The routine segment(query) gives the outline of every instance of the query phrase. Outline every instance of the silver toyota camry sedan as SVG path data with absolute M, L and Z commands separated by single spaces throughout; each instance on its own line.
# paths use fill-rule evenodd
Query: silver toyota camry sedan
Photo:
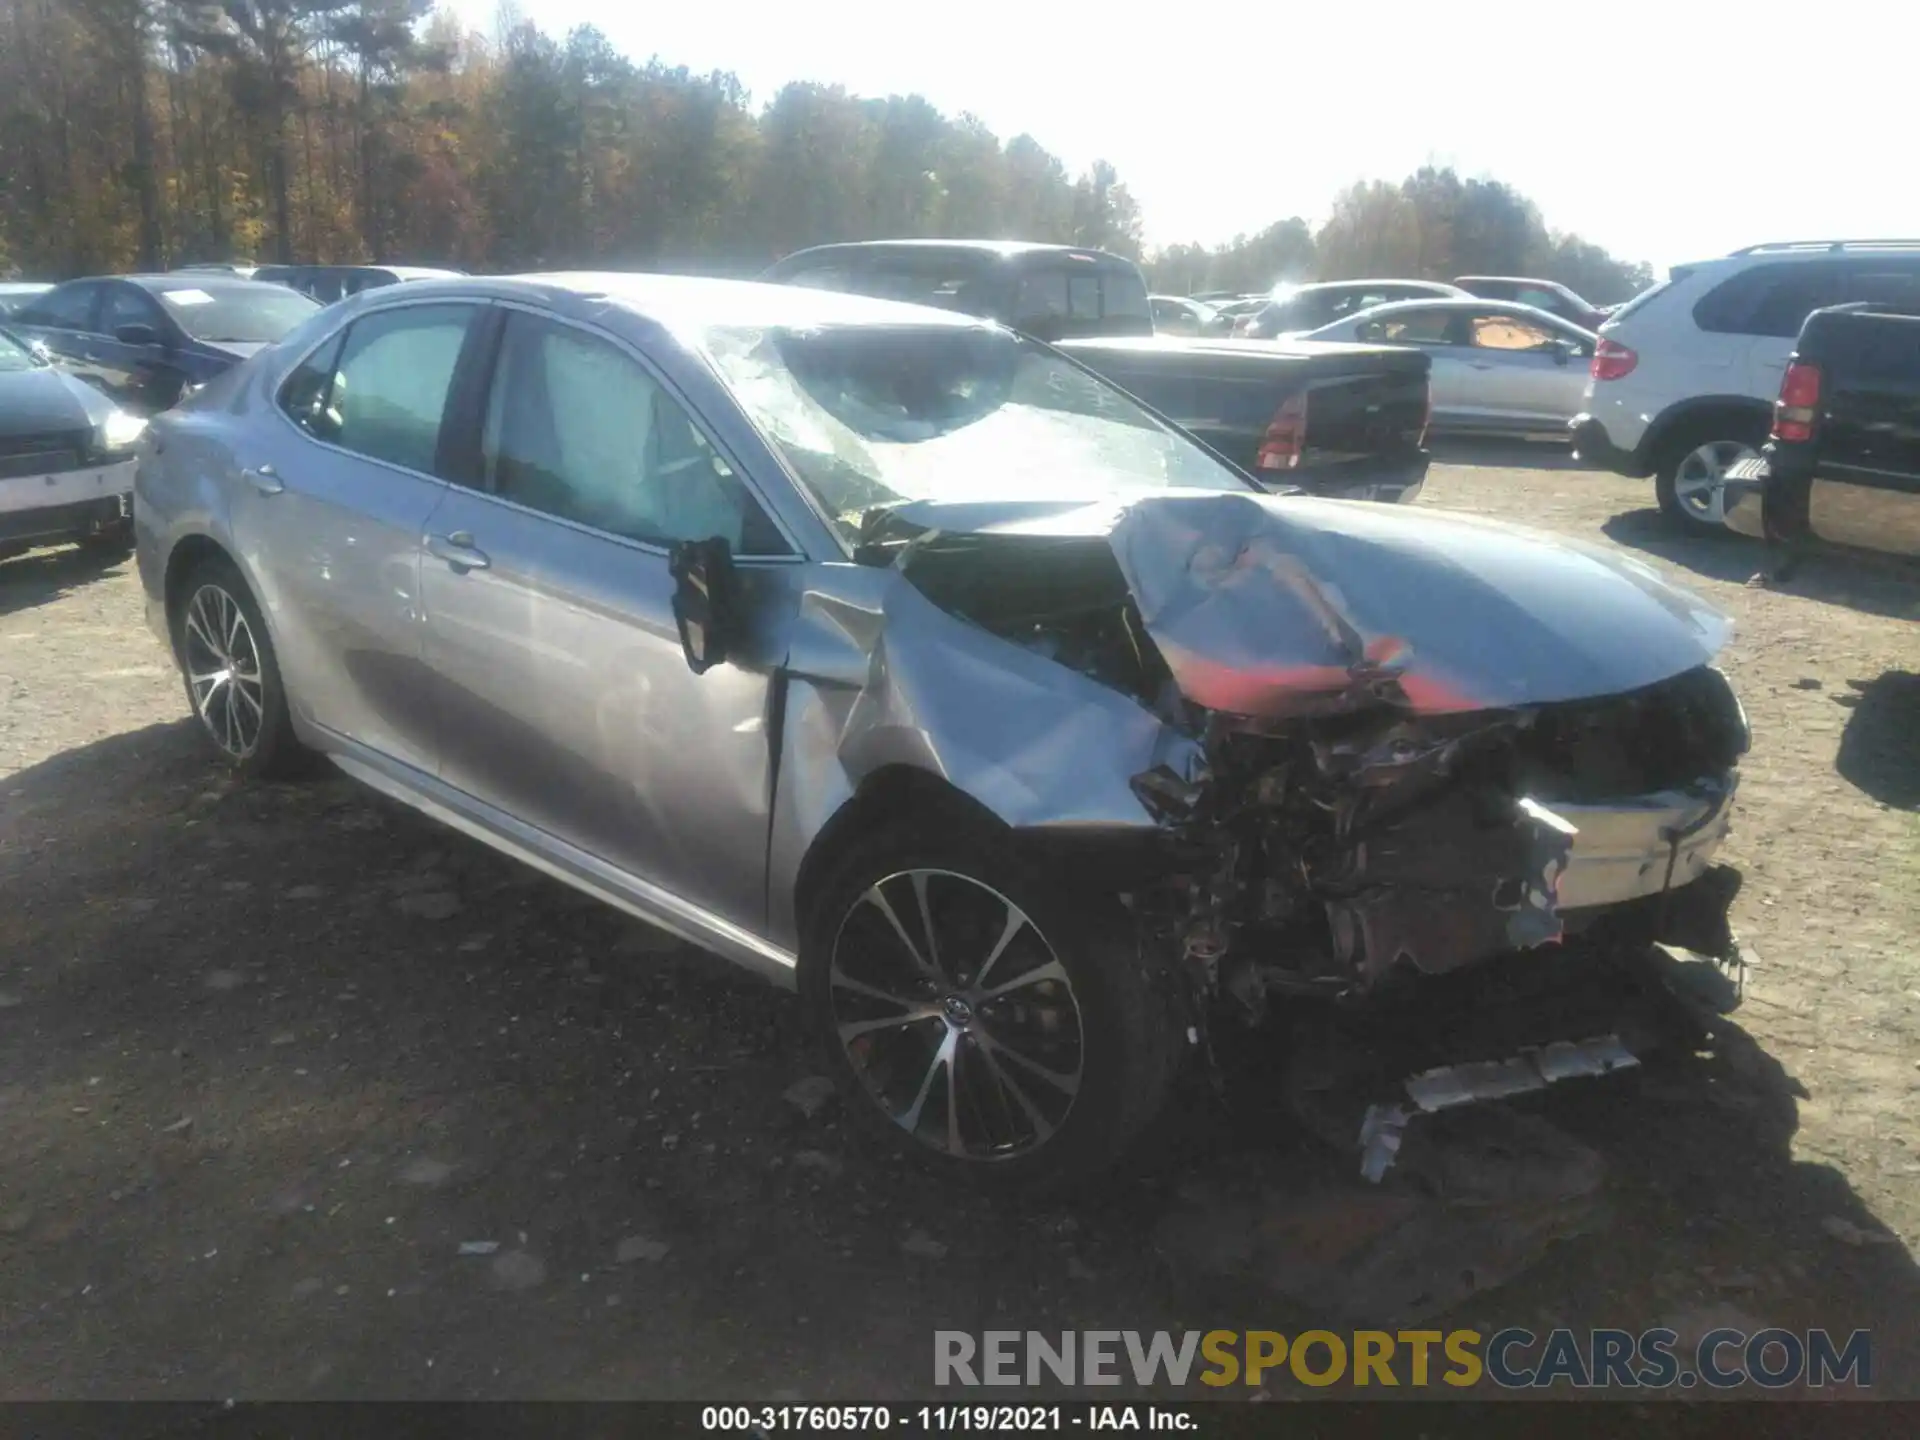
M 1684 958 L 1726 959 L 1733 873 L 1712 860 L 1727 826 L 1746 720 L 1714 662 L 1727 622 L 1618 553 L 1460 516 L 1272 493 L 1059 352 L 983 320 L 806 288 L 650 276 L 569 274 L 418 282 L 346 301 L 153 422 L 142 449 L 133 508 L 148 610 L 211 745 L 243 774 L 284 773 L 312 756 L 553 876 L 796 990 L 854 1113 L 927 1163 L 993 1182 L 1063 1183 L 1101 1173 L 1137 1140 L 1183 1071 L 1215 1065 L 1224 1026 L 1322 1057 L 1300 1085 L 1304 1115 L 1337 1089 L 1356 1106 L 1333 1130 L 1376 1176 L 1421 1112 L 1634 1063 L 1640 1005 Z M 1490 1025 L 1492 995 L 1539 994 Z

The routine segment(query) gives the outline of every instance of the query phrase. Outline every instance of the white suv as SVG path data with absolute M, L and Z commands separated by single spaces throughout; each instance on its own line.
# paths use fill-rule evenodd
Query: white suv
M 1756 455 L 1768 432 L 1773 403 L 1798 330 L 1812 309 L 1857 300 L 1920 301 L 1920 241 L 1822 242 L 1756 245 L 1719 259 L 1672 267 L 1669 279 L 1648 289 L 1614 313 L 1601 330 L 1584 396 L 1584 412 L 1570 422 L 1576 453 L 1626 476 L 1655 478 L 1660 508 L 1690 529 L 1718 531 L 1722 526 L 1724 473 L 1738 461 Z

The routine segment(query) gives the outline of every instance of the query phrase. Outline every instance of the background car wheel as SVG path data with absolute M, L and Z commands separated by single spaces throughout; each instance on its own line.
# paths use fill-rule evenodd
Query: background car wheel
M 924 1164 L 982 1185 L 1058 1191 L 1108 1171 L 1163 1106 L 1172 1084 L 1182 1030 L 1172 987 L 1157 982 L 1116 899 L 1065 889 L 1020 857 L 1009 835 L 976 835 L 964 824 L 940 836 L 921 826 L 877 830 L 851 849 L 811 903 L 799 961 L 802 1002 L 848 1108 L 864 1126 Z
M 132 553 L 135 547 L 135 536 L 130 523 L 121 523 L 94 531 L 82 538 L 79 544 L 89 553 L 105 558 L 122 558 Z
M 284 690 L 270 637 L 256 601 L 235 567 L 226 559 L 210 559 L 197 566 L 180 589 L 172 619 L 177 654 L 188 696 L 202 731 L 227 764 L 246 775 L 264 778 L 287 776 L 300 772 L 308 757 L 293 734 Z
M 1756 456 L 1765 437 L 1760 424 L 1734 415 L 1721 419 L 1685 427 L 1665 444 L 1656 474 L 1656 494 L 1661 510 L 1695 534 L 1724 534 L 1724 478 L 1727 470 L 1740 461 Z

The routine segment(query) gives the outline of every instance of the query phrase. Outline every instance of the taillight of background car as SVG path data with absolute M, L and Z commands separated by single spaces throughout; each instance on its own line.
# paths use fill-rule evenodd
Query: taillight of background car
M 1787 366 L 1775 407 L 1771 438 L 1776 441 L 1805 442 L 1812 438 L 1813 423 L 1820 400 L 1822 380 L 1819 366 L 1795 360 Z
M 1287 398 L 1270 421 L 1257 454 L 1257 468 L 1263 471 L 1295 469 L 1300 465 L 1305 446 L 1308 412 L 1308 395 L 1303 391 Z
M 1609 381 L 1621 379 L 1630 374 L 1637 364 L 1638 358 L 1637 353 L 1629 347 L 1609 338 L 1601 337 L 1597 342 L 1590 366 L 1590 377 L 1596 381 Z

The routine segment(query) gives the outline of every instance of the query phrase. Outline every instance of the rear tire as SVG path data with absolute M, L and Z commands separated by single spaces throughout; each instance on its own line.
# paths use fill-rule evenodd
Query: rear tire
M 259 606 L 237 568 L 225 557 L 211 557 L 197 564 L 181 587 L 171 617 L 176 654 L 190 702 L 202 733 L 226 765 L 247 778 L 286 778 L 303 772 L 310 757 L 295 737 L 273 645 Z
M 1764 441 L 1764 426 L 1756 419 L 1731 413 L 1687 422 L 1662 441 L 1655 477 L 1657 500 L 1662 511 L 1688 533 L 1696 535 L 1724 535 L 1724 472 L 1740 460 L 1757 456 Z
M 1114 897 L 1077 892 L 1042 872 L 1006 832 L 967 822 L 945 825 L 924 820 L 880 828 L 850 847 L 810 900 L 802 937 L 799 984 L 807 1020 L 855 1124 L 925 1167 L 981 1187 L 1060 1193 L 1092 1180 L 1114 1168 L 1168 1099 L 1181 1049 L 1176 990 L 1141 952 L 1133 923 Z

